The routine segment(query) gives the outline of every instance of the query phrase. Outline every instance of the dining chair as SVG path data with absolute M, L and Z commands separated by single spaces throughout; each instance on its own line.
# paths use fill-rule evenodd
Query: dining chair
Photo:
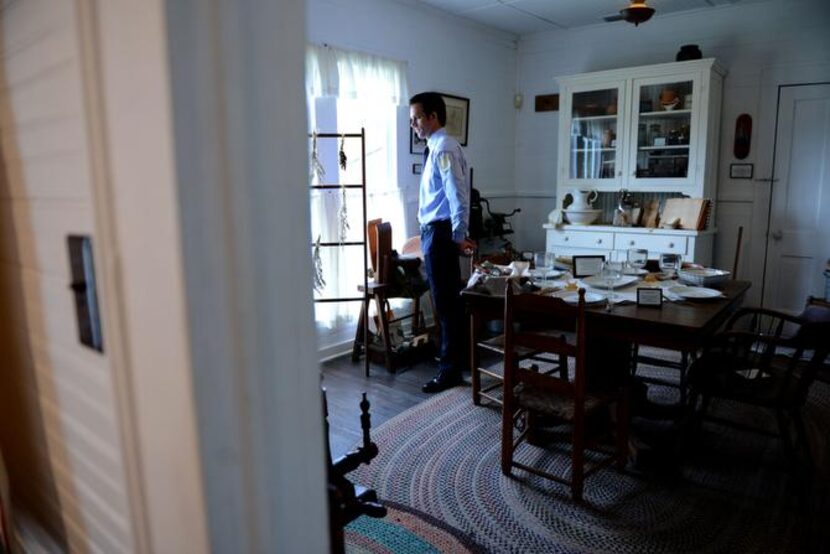
M 392 229 L 391 224 L 375 218 L 367 223 L 367 228 L 371 261 L 374 277 L 366 289 L 361 285 L 357 288 L 365 294 L 353 343 L 352 356 L 353 361 L 357 361 L 362 351 L 368 354 L 375 342 L 378 346 L 388 370 L 394 373 L 396 369 L 395 358 L 395 347 L 391 328 L 393 324 L 410 320 L 413 335 L 425 336 L 432 332 L 434 328 L 426 326 L 422 313 L 420 300 L 423 295 L 429 293 L 429 286 L 420 271 L 421 260 L 416 256 L 401 256 L 392 247 Z M 369 306 L 374 299 L 376 310 L 375 318 L 377 331 L 369 336 L 363 337 L 364 320 L 368 315 Z M 407 299 L 411 301 L 411 310 L 397 317 L 391 308 L 390 300 L 397 298 Z
M 642 376 L 638 378 L 644 382 L 666 386 L 675 387 L 679 390 L 679 403 L 681 407 L 686 406 L 688 399 L 688 373 L 690 365 L 695 360 L 697 352 L 691 351 L 673 351 L 661 349 L 655 350 L 658 355 L 640 354 L 639 345 L 634 344 L 633 349 L 633 358 L 632 373 L 636 375 L 640 364 L 648 365 L 675 370 L 677 371 L 677 380 L 660 377 L 648 377 Z M 731 279 L 736 280 L 737 278 L 743 239 L 744 226 L 738 226 L 737 233 L 735 252 L 731 275 Z
M 628 399 L 625 385 L 606 391 L 589 391 L 587 385 L 585 308 L 584 289 L 579 289 L 578 304 L 571 305 L 556 297 L 514 293 L 508 286 L 505 295 L 504 328 L 504 381 L 501 448 L 501 468 L 504 475 L 510 476 L 514 467 L 570 486 L 572 497 L 576 500 L 582 499 L 585 477 L 614 462 L 621 470 L 626 465 L 628 454 Z M 541 425 L 551 423 L 568 425 L 571 448 L 569 477 L 552 473 L 517 460 L 516 452 L 542 443 Z M 566 357 L 572 361 L 573 371 L 565 375 L 559 372 L 543 373 L 537 365 L 519 364 L 521 348 Z M 588 424 L 611 416 L 611 406 L 616 406 L 614 417 L 615 445 L 610 452 L 588 430 L 596 426 Z M 588 463 L 585 449 L 596 450 L 605 455 Z M 516 427 L 522 424 L 523 428 L 516 437 Z
M 810 451 L 802 415 L 806 399 L 819 367 L 824 363 L 830 350 L 830 322 L 813 322 L 785 313 L 763 308 L 742 308 L 731 317 L 723 331 L 712 337 L 701 356 L 690 367 L 691 415 L 696 428 L 705 420 L 763 434 L 771 434 L 779 438 L 792 462 L 796 462 L 799 446 L 803 447 L 809 461 Z M 711 399 L 724 399 L 773 412 L 777 423 L 777 434 L 722 415 L 716 416 L 709 413 Z M 797 441 L 793 442 L 790 430 L 794 427 Z
M 743 226 L 739 226 L 737 230 L 737 234 L 736 245 L 731 277 L 733 280 L 737 279 L 742 245 L 743 231 L 744 230 Z
M 830 302 L 821 298 L 809 296 L 803 310 L 799 315 L 801 319 L 811 323 L 822 323 L 830 321 Z M 819 365 L 817 370 L 816 379 L 822 382 L 830 384 L 830 360 L 826 359 Z
M 466 301 L 470 318 L 470 356 L 471 390 L 474 405 L 491 404 L 502 406 L 504 370 L 505 336 L 503 332 L 504 298 L 487 294 L 467 292 Z M 550 371 L 556 371 L 566 377 L 568 369 L 566 356 L 554 356 L 528 348 L 517 348 L 515 355 L 519 361 L 529 360 L 540 363 Z

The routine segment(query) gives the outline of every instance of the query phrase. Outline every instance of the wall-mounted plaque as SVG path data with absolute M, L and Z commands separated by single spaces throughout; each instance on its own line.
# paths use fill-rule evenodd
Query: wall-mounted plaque
M 539 95 L 535 96 L 535 112 L 559 111 L 559 94 L 549 94 L 545 95 Z

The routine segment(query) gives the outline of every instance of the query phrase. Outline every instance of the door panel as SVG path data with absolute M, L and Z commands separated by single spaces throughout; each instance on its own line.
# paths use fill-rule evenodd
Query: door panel
M 797 311 L 801 309 L 808 295 L 823 295 L 824 285 L 823 269 L 830 255 L 830 85 L 806 85 L 782 88 L 779 102 L 778 131 L 776 136 L 775 177 L 772 188 L 769 230 L 767 240 L 767 257 L 764 288 L 764 304 L 771 308 Z

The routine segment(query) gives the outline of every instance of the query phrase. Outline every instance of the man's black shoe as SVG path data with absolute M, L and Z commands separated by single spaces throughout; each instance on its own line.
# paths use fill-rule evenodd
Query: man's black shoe
M 462 378 L 440 378 L 436 377 L 431 380 L 422 386 L 422 391 L 426 393 L 437 393 L 462 384 Z

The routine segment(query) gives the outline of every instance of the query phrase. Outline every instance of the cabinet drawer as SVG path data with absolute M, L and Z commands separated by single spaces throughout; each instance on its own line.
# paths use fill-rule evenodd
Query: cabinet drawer
M 568 231 L 560 231 L 556 230 L 548 232 L 549 244 L 554 247 L 590 248 L 603 249 L 609 251 L 613 248 L 614 240 L 614 234 L 609 232 L 590 232 Z
M 658 253 L 672 253 L 687 254 L 687 237 L 683 236 L 669 235 L 651 235 L 628 233 L 615 233 L 614 250 L 626 250 L 632 248 L 648 249 L 650 258 L 655 258 Z

